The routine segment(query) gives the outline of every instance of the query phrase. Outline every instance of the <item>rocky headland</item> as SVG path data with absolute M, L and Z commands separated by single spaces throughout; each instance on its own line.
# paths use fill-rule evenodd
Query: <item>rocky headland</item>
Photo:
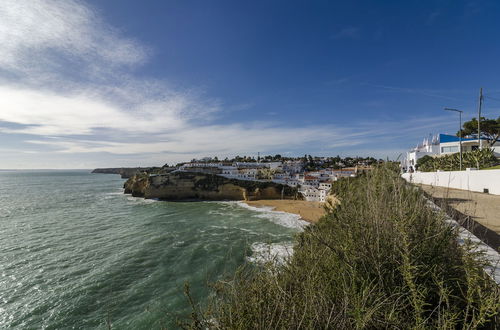
M 159 171 L 168 172 L 168 170 L 174 170 L 174 168 L 144 167 L 139 167 L 127 168 L 121 167 L 123 168 L 99 168 L 95 169 L 90 173 L 109 174 L 119 174 L 122 178 L 126 179 L 130 178 L 136 174 L 145 173 L 145 172 L 150 173 L 154 171 L 158 172 Z
M 202 200 L 218 201 L 223 200 L 241 200 L 248 201 L 264 199 L 300 199 L 297 189 L 284 185 L 271 182 L 249 181 L 245 180 L 229 179 L 218 175 L 195 172 L 172 172 L 174 173 L 152 175 L 145 173 L 135 174 L 126 181 L 124 185 L 125 193 L 131 194 L 136 197 L 154 198 L 171 201 Z

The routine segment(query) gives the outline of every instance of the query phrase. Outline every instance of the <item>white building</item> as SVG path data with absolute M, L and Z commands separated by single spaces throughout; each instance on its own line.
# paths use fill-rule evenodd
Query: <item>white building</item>
M 332 183 L 330 182 L 323 182 L 319 184 L 319 189 L 324 190 L 330 191 L 332 187 Z
M 424 139 L 422 143 L 418 145 L 414 148 L 407 152 L 406 158 L 401 162 L 404 170 L 408 172 L 414 172 L 416 169 L 416 165 L 418 160 L 426 155 L 434 157 L 460 152 L 460 138 L 456 136 L 443 134 L 439 134 L 429 139 Z M 465 137 L 461 139 L 462 147 L 462 152 L 472 151 L 479 148 L 478 138 Z M 500 141 L 497 141 L 492 148 L 496 156 L 500 156 Z M 481 146 L 485 148 L 488 144 L 485 138 L 481 138 Z
M 179 169 L 179 170 L 188 171 L 193 168 L 206 168 L 210 167 L 217 168 L 221 166 L 221 164 L 215 163 L 207 163 L 193 162 L 189 162 L 191 163 L 186 163 L 180 166 Z
M 299 191 L 303 196 L 306 201 L 323 202 L 325 202 L 329 192 L 329 190 L 321 189 L 316 188 L 311 186 L 305 186 L 300 188 L 302 189 Z
M 306 185 L 302 185 L 299 190 L 299 191 L 303 196 L 306 201 L 325 202 L 326 202 L 327 195 L 328 196 L 332 186 L 332 182 L 322 182 L 324 183 L 319 183 L 318 186 Z
M 309 186 L 312 186 L 317 188 L 319 185 L 319 178 L 314 176 L 304 175 L 302 178 L 302 179 L 297 180 L 302 183 L 301 184 Z
M 300 161 L 296 161 L 288 160 L 283 163 L 282 166 L 283 171 L 287 172 L 291 174 L 294 174 L 302 172 L 304 165 L 303 161 L 299 160 Z
M 320 201 L 320 190 L 314 187 L 310 186 L 302 186 L 300 190 L 299 191 L 303 196 L 306 201 Z
M 282 163 L 280 162 L 236 162 L 232 164 L 234 165 L 233 166 L 240 168 L 263 168 L 276 169 L 282 165 Z
M 228 178 L 236 178 L 239 173 L 238 168 L 234 166 L 221 166 L 222 171 L 221 175 Z
M 320 189 L 319 192 L 320 190 L 320 197 L 319 201 L 323 203 L 326 202 L 326 199 L 329 193 L 329 190 Z
M 407 154 L 406 158 L 403 162 L 403 166 L 406 170 L 411 172 L 415 171 L 415 166 L 418 160 L 419 159 L 427 155 L 431 156 L 440 154 L 440 148 L 439 144 L 440 144 L 439 140 L 440 134 L 429 139 L 424 139 L 422 143 L 417 145 L 416 147 L 410 150 Z

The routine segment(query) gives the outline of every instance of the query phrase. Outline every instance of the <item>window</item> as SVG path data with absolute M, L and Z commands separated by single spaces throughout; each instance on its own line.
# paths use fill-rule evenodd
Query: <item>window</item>
M 444 153 L 458 152 L 459 151 L 458 146 L 449 146 L 447 147 L 441 147 L 441 152 Z

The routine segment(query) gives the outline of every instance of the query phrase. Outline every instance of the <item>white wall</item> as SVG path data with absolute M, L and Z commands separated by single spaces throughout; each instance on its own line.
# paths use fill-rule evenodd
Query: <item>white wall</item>
M 401 176 L 406 180 L 410 182 L 451 188 L 481 192 L 485 189 L 488 189 L 490 194 L 500 195 L 500 170 L 467 170 L 465 171 L 454 171 L 432 172 L 425 172 L 405 173 Z

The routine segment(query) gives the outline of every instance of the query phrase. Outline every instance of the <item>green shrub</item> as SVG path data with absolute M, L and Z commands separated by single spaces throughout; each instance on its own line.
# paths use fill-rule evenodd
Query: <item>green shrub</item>
M 435 157 L 425 156 L 417 161 L 417 169 L 425 172 L 441 170 L 446 171 L 456 171 L 460 170 L 460 153 L 455 153 L 439 157 Z M 479 169 L 490 167 L 496 165 L 498 161 L 494 154 L 493 150 L 490 148 L 484 148 L 480 150 L 475 150 L 468 152 L 462 152 L 462 169 L 469 168 L 475 168 L 479 167 Z
M 418 159 L 416 164 L 416 168 L 419 170 L 421 170 L 423 168 L 433 168 L 434 166 L 435 158 L 428 155 L 426 155 L 423 157 Z
M 214 296 L 208 306 L 201 312 L 193 312 L 191 321 L 181 325 L 185 328 L 198 329 L 206 328 L 229 329 L 371 329 L 380 328 L 409 329 L 438 328 L 442 329 L 469 328 L 492 328 L 499 325 L 500 292 L 498 286 L 481 270 L 485 262 L 481 255 L 475 254 L 469 245 L 461 246 L 457 245 L 457 233 L 443 221 L 445 215 L 436 213 L 429 208 L 421 192 L 401 180 L 395 168 L 386 165 L 356 178 L 349 178 L 336 182 L 332 189 L 341 201 L 335 210 L 331 211 L 318 223 L 309 227 L 297 237 L 294 255 L 283 265 L 270 263 L 263 267 L 245 266 L 229 281 L 214 283 Z

